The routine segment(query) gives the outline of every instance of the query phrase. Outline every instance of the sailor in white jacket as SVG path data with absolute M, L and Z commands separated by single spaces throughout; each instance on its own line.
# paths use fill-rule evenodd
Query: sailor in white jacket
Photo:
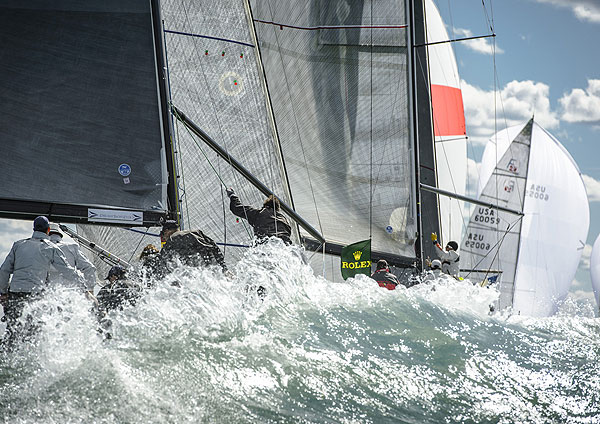
M 437 255 L 442 263 L 442 272 L 450 275 L 458 277 L 460 268 L 459 265 L 459 256 L 457 252 L 458 248 L 457 242 L 453 241 L 448 242 L 444 251 L 438 242 L 436 233 L 432 233 L 432 237 L 431 237 L 436 249 L 435 250 Z
M 49 235 L 51 241 L 57 246 L 58 246 L 67 259 L 68 264 L 83 273 L 87 290 L 92 291 L 96 283 L 96 268 L 81 251 L 78 244 L 64 239 L 64 235 L 60 229 L 58 224 L 51 223 Z M 62 280 L 59 271 L 55 266 L 51 266 L 49 274 L 49 281 L 54 282 Z
M 40 293 L 48 286 L 48 273 L 52 265 L 63 277 L 78 282 L 83 286 L 83 279 L 76 269 L 70 266 L 61 250 L 49 240 L 49 220 L 43 216 L 39 216 L 34 221 L 34 231 L 31 238 L 20 240 L 14 243 L 4 262 L 0 267 L 0 302 L 3 306 L 7 327 L 7 336 L 4 340 L 10 342 L 17 333 L 28 332 L 19 326 L 19 318 L 27 299 Z

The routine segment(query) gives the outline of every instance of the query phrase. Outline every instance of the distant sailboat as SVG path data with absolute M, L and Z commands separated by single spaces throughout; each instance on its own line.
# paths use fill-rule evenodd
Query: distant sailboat
M 503 309 L 511 307 L 513 313 L 531 316 L 549 316 L 556 312 L 560 301 L 566 297 L 579 263 L 589 226 L 589 207 L 586 191 L 579 169 L 570 155 L 557 139 L 531 119 L 527 124 L 508 128 L 496 134 L 487 145 L 482 160 L 479 183 L 480 201 L 514 209 L 523 213 L 522 217 L 490 207 L 475 206 L 461 248 L 461 268 L 467 270 L 464 275 L 473 280 L 482 280 L 489 277 L 497 278 L 500 290 L 499 307 Z
M 596 239 L 593 246 L 591 255 L 590 260 L 590 269 L 592 286 L 594 293 L 596 301 L 597 306 L 597 310 L 600 310 L 600 234 Z

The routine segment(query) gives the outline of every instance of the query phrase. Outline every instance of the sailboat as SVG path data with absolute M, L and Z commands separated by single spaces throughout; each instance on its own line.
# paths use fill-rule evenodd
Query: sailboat
M 600 310 L 600 240 L 600 235 L 596 239 L 592 248 L 592 251 L 590 259 L 590 268 L 591 280 L 592 286 L 596 301 L 597 310 Z
M 537 317 L 550 316 L 556 312 L 561 301 L 566 297 L 579 263 L 589 227 L 589 205 L 581 173 L 573 159 L 561 143 L 532 118 L 529 122 L 502 130 L 491 138 L 484 152 L 480 171 L 479 198 L 480 202 L 488 202 L 489 206 L 475 206 L 461 248 L 460 264 L 465 276 L 473 281 L 496 281 L 500 291 L 499 306 L 501 310 L 511 308 L 513 314 Z
M 156 228 L 167 218 L 177 219 L 183 228 L 200 228 L 222 245 L 227 261 L 236 261 L 250 244 L 252 233 L 244 221 L 238 222 L 228 213 L 224 189 L 231 185 L 246 203 L 258 204 L 267 193 L 277 194 L 295 224 L 294 241 L 322 255 L 314 255 L 310 263 L 330 280 L 339 279 L 339 253 L 344 245 L 366 238 L 372 239 L 373 258 L 383 258 L 399 269 L 421 269 L 425 257 L 434 257 L 431 245 L 420 240 L 434 231 L 456 238 L 458 206 L 438 201 L 438 178 L 457 168 L 463 174 L 464 118 L 454 57 L 448 44 L 436 44 L 448 39 L 433 1 L 381 2 L 278 2 L 266 0 L 215 2 L 137 1 L 125 4 L 86 1 L 86 5 L 7 2 L 2 8 L 11 60 L 2 65 L 10 71 L 2 83 L 3 93 L 16 102 L 4 105 L 3 118 L 1 216 L 26 219 L 42 214 L 57 222 L 77 224 L 78 232 L 129 262 L 148 243 L 158 243 Z M 22 162 L 33 151 L 42 151 L 43 158 L 24 168 Z M 464 177 L 445 178 L 455 191 L 464 190 Z M 438 176 L 437 170 L 441 162 L 452 164 Z M 440 223 L 440 213 L 453 216 Z M 444 70 L 432 71 L 436 61 Z M 448 125 L 458 115 L 459 125 Z

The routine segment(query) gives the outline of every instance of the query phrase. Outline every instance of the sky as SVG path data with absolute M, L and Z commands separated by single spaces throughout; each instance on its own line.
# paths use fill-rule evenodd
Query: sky
M 495 130 L 526 122 L 535 113 L 536 120 L 557 138 L 571 154 L 582 172 L 590 203 L 590 228 L 582 259 L 570 293 L 575 298 L 593 300 L 589 269 L 589 259 L 593 243 L 600 232 L 600 146 L 597 141 L 600 133 L 600 0 L 437 0 L 436 2 L 451 38 L 458 38 L 491 34 L 491 26 L 497 37 L 454 43 L 461 83 L 469 144 L 469 187 L 476 187 L 477 165 L 480 161 L 485 144 Z M 4 258 L 15 240 L 31 236 L 31 221 L 0 220 L 0 261 Z
M 578 299 L 593 299 L 589 267 L 589 260 L 593 244 L 600 231 L 600 97 L 600 0 L 435 0 L 451 39 L 491 34 L 493 30 L 497 37 L 453 43 L 460 75 L 468 137 L 469 175 L 469 187 L 476 188 L 477 170 L 486 142 L 494 133 L 495 124 L 499 130 L 512 125 L 523 124 L 535 114 L 536 121 L 556 137 L 571 154 L 582 173 L 590 204 L 590 225 L 587 241 L 570 295 Z

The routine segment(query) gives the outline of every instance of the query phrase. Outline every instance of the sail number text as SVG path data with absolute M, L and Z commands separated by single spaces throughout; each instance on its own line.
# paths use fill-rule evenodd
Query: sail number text
M 492 209 L 481 207 L 479 207 L 478 210 L 473 219 L 474 222 L 490 224 L 495 225 L 500 223 L 500 218 L 496 217 L 496 212 Z
M 469 248 L 489 251 L 491 247 L 489 242 L 485 242 L 484 234 L 469 233 L 467 238 L 465 242 L 465 248 Z
M 549 197 L 548 193 L 546 193 L 546 187 L 541 185 L 531 184 L 531 185 L 527 191 L 526 190 L 526 195 L 532 198 L 539 199 L 539 200 L 548 201 Z

